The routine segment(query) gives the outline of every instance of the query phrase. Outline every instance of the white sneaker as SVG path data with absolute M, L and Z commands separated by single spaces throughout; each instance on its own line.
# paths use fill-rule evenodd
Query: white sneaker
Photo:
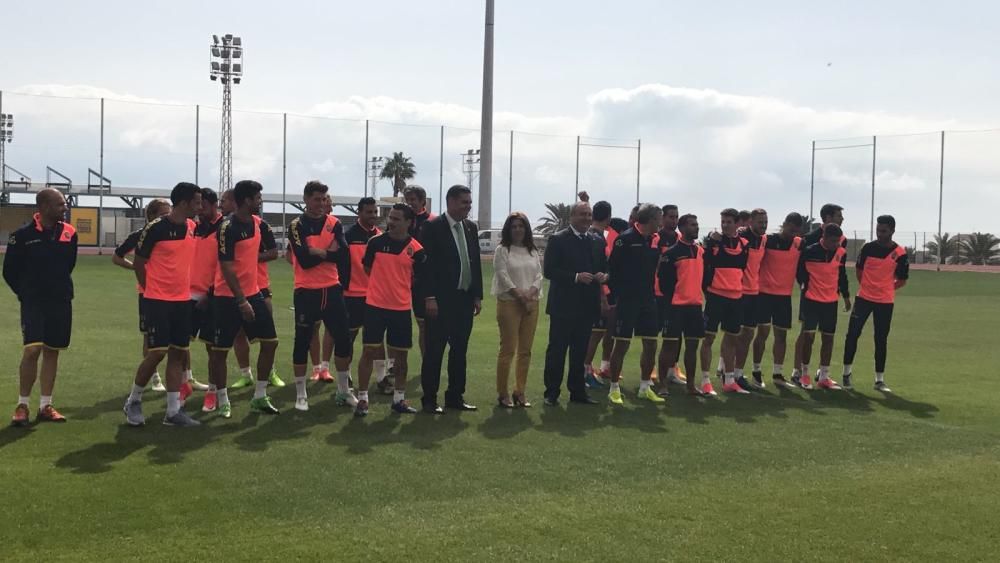
M 354 393 L 349 391 L 350 392 L 344 393 L 338 392 L 335 396 L 335 404 L 338 406 L 348 406 L 352 408 L 356 407 L 358 403 L 358 400 Z
M 166 390 L 158 373 L 156 373 L 152 376 L 151 383 L 151 390 L 158 392 L 165 392 Z
M 677 385 L 682 385 L 686 384 L 687 380 L 680 377 L 674 373 L 670 373 L 667 378 L 669 383 Z
M 301 411 L 308 411 L 309 409 L 308 399 L 304 397 L 301 397 L 296 399 L 294 406 L 295 409 Z
M 208 385 L 200 382 L 192 376 L 188 381 L 191 386 L 193 390 L 202 391 L 208 391 Z

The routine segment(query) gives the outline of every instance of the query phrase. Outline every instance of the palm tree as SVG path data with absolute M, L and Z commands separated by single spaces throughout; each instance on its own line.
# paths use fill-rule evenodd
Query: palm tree
M 379 178 L 392 180 L 393 184 L 393 197 L 398 197 L 400 193 L 406 188 L 406 180 L 414 178 L 416 174 L 415 167 L 410 158 L 404 156 L 402 152 L 394 152 L 392 157 L 386 161 Z
M 947 232 L 942 235 L 934 235 L 934 240 L 925 244 L 925 248 L 930 256 L 936 261 L 940 260 L 941 263 L 945 264 L 953 262 L 958 253 L 959 246 L 958 241 L 958 237 L 953 237 Z
M 961 240 L 959 244 L 959 252 L 958 261 L 963 264 L 982 265 L 992 265 L 1000 263 L 1000 239 L 990 233 L 984 233 L 976 232 Z
M 535 230 L 539 233 L 551 235 L 568 227 L 570 223 L 570 219 L 572 208 L 570 205 L 559 203 L 548 203 L 544 205 L 548 211 L 548 215 L 540 219 L 539 223 Z

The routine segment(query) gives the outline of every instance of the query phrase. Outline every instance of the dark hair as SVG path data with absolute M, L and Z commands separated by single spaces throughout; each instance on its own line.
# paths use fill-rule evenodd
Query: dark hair
M 645 203 L 640 205 L 636 213 L 636 221 L 640 224 L 644 224 L 659 216 L 662 216 L 662 211 L 660 207 L 656 205 L 648 203 Z
M 739 221 L 739 211 L 733 208 L 727 208 L 720 211 L 720 216 L 731 217 L 735 221 Z
M 410 207 L 404 203 L 397 203 L 392 206 L 391 210 L 397 210 L 402 212 L 405 220 L 412 221 L 415 217 L 415 215 L 411 207 Z
M 610 203 L 602 200 L 595 203 L 592 210 L 593 220 L 601 222 L 609 220 L 611 217 L 612 211 L 612 207 Z
M 691 214 L 685 214 L 680 216 L 678 220 L 678 227 L 683 227 L 688 223 L 693 220 L 697 220 L 697 215 Z
M 206 188 L 201 188 L 202 200 L 207 203 L 214 204 L 218 203 L 218 196 L 215 191 L 210 188 L 204 187 Z
M 164 199 L 160 198 L 156 198 L 149 202 L 146 207 L 145 212 L 146 221 L 149 222 L 161 215 L 164 207 L 170 208 L 170 203 Z
M 797 212 L 792 212 L 785 216 L 785 222 L 789 223 L 797 227 L 802 227 L 804 222 L 802 215 Z
M 895 231 L 896 226 L 896 222 L 893 216 L 889 215 L 882 215 L 876 218 L 877 224 L 881 224 L 888 225 L 891 230 Z
M 410 185 L 403 190 L 404 197 L 412 194 L 416 196 L 421 202 L 425 202 L 427 197 L 426 190 L 422 187 L 418 185 Z
M 363 207 L 370 205 L 376 205 L 377 207 L 377 202 L 374 198 L 370 197 L 364 197 L 359 200 L 357 207 L 359 214 Z
M 678 206 L 673 204 L 665 204 L 667 205 L 663 205 L 661 209 L 663 214 L 665 215 L 670 211 L 678 211 Z
M 317 180 L 313 180 L 306 183 L 304 187 L 303 193 L 304 197 L 308 198 L 317 193 L 327 194 L 329 190 L 327 185 Z
M 762 215 L 767 215 L 767 211 L 765 209 L 761 208 L 754 208 L 750 213 L 750 217 L 751 219 Z
M 459 198 L 463 194 L 472 194 L 471 190 L 466 186 L 457 184 L 450 187 L 446 194 L 446 200 L 451 200 Z
M 609 222 L 609 228 L 619 233 L 623 232 L 629 228 L 629 224 L 625 219 L 619 218 L 612 218 Z
M 234 201 L 237 207 L 242 206 L 245 201 L 252 198 L 257 194 L 262 192 L 262 186 L 259 182 L 252 180 L 243 180 L 236 183 L 233 189 L 233 193 Z
M 829 237 L 843 237 L 843 232 L 841 228 L 835 224 L 831 223 L 828 223 L 822 226 L 822 235 L 824 238 Z
M 172 189 L 170 197 L 171 203 L 176 206 L 180 203 L 192 201 L 198 193 L 199 195 L 202 189 L 193 183 L 185 182 L 180 182 Z
M 750 211 L 746 210 L 740 210 L 738 216 L 738 221 L 746 221 L 750 220 L 752 215 Z
M 841 211 L 845 208 L 835 204 L 829 203 L 825 204 L 821 207 L 820 214 L 821 221 L 825 222 L 831 217 L 839 211 Z
M 529 253 L 533 253 L 537 252 L 533 239 L 531 226 L 528 218 L 523 212 L 513 212 L 507 217 L 502 228 L 500 244 L 509 249 L 513 243 L 511 233 L 514 221 L 518 220 L 522 221 L 525 229 L 524 239 L 523 243 Z

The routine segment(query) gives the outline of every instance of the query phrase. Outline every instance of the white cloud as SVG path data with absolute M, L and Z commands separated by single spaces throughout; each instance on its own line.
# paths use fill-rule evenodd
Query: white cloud
M 791 210 L 808 211 L 811 140 L 857 136 L 844 144 L 868 144 L 871 136 L 959 128 L 982 128 L 984 124 L 926 120 L 896 114 L 817 110 L 776 99 L 654 84 L 630 89 L 607 89 L 588 96 L 589 111 L 583 116 L 533 116 L 499 111 L 494 118 L 497 131 L 515 129 L 514 170 L 508 170 L 509 138 L 505 131 L 494 136 L 494 222 L 506 214 L 508 174 L 513 173 L 514 206 L 538 218 L 546 202 L 568 200 L 575 182 L 576 134 L 592 138 L 642 139 L 642 200 L 673 203 L 704 216 L 702 224 L 712 226 L 721 207 L 766 207 L 774 218 Z M 384 96 L 369 98 L 354 96 L 317 104 L 301 112 L 325 119 L 289 115 L 288 150 L 288 191 L 294 193 L 304 181 L 318 175 L 345 196 L 362 193 L 364 178 L 364 119 L 371 119 L 369 157 L 402 150 L 417 163 L 417 181 L 436 197 L 439 177 L 445 186 L 464 181 L 458 154 L 478 146 L 479 109 L 441 102 L 425 103 Z M 39 85 L 20 88 L 19 93 L 86 96 L 141 103 L 110 104 L 106 114 L 107 134 L 131 160 L 107 169 L 120 185 L 167 185 L 190 175 L 194 133 L 193 108 L 144 105 L 160 101 L 86 86 Z M 876 213 L 895 213 L 900 231 L 935 230 L 940 133 L 919 136 L 878 138 Z M 14 95 L 4 98 L 5 107 L 30 118 L 20 131 L 45 131 L 9 152 L 11 163 L 36 170 L 58 160 L 94 166 L 93 144 L 96 126 L 90 102 Z M 945 228 L 998 230 L 985 210 L 1000 204 L 994 185 L 1000 170 L 993 155 L 1000 149 L 1000 133 L 949 135 L 946 170 Z M 847 229 L 868 230 L 872 150 L 860 148 L 816 151 L 815 206 L 833 200 L 847 207 Z M 234 118 L 235 174 L 259 177 L 269 192 L 281 192 L 281 116 L 239 112 Z M 580 185 L 598 199 L 609 199 L 621 215 L 635 200 L 635 151 L 586 147 L 580 151 Z M 201 127 L 201 182 L 210 185 L 217 173 L 218 115 L 203 107 Z M 446 126 L 442 177 L 440 124 Z M 820 141 L 819 149 L 839 145 Z

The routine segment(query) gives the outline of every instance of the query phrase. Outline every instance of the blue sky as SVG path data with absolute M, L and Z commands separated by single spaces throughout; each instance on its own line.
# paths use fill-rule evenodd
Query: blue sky
M 802 186 L 808 179 L 809 143 L 813 138 L 1000 126 L 1000 78 L 995 71 L 997 3 L 805 2 L 497 1 L 495 104 L 498 128 L 645 139 L 643 179 L 651 199 L 690 201 L 692 209 L 708 212 L 719 205 L 704 193 L 723 188 L 737 206 L 755 205 L 751 193 L 775 209 L 802 208 Z M 207 80 L 207 44 L 212 33 L 241 33 L 247 46 L 246 79 L 234 94 L 237 108 L 476 127 L 481 83 L 482 1 L 381 2 L 83 2 L 5 0 L 3 8 L 5 39 L 0 69 L 0 86 L 4 91 L 108 96 L 218 105 L 218 85 Z M 887 143 L 880 185 L 886 186 L 889 201 L 929 198 L 935 191 L 934 137 L 916 138 L 916 149 Z M 537 214 L 542 202 L 571 191 L 573 153 L 560 144 L 558 150 L 533 147 L 537 157 L 515 164 L 516 190 L 526 194 L 514 204 Z M 632 156 L 588 153 L 580 176 L 586 188 L 607 191 L 612 202 L 625 207 L 634 178 Z M 948 172 L 968 195 L 991 197 L 987 185 L 1000 171 L 986 162 L 1000 147 L 1000 137 L 959 141 L 955 148 L 972 160 Z M 865 155 L 825 153 L 820 185 L 858 209 L 864 202 Z M 247 174 L 273 175 L 273 125 L 249 125 L 236 136 Z M 115 141 L 147 153 L 187 151 L 183 139 L 163 125 L 175 114 L 165 110 L 147 129 L 119 131 Z M 356 146 L 302 156 L 305 174 L 344 169 L 344 183 L 355 175 Z M 426 152 L 423 183 L 436 185 L 435 136 L 427 132 L 405 142 L 413 153 Z M 945 215 L 958 228 L 989 228 L 974 206 Z M 4 109 L 40 119 L 55 115 L 49 104 L 43 110 L 8 94 Z M 45 138 L 25 136 L 23 147 L 12 147 L 11 162 L 22 149 L 22 162 L 39 160 Z M 922 207 L 914 207 L 901 223 L 933 228 Z M 132 183 L 161 181 L 132 170 L 123 173 Z M 296 142 L 304 147 L 312 143 L 304 129 Z M 177 164 L 164 167 L 164 176 L 185 168 Z M 494 198 L 495 206 L 505 212 L 507 203 Z M 388 151 L 396 137 L 386 131 Z M 915 198 L 896 197 L 907 188 Z

